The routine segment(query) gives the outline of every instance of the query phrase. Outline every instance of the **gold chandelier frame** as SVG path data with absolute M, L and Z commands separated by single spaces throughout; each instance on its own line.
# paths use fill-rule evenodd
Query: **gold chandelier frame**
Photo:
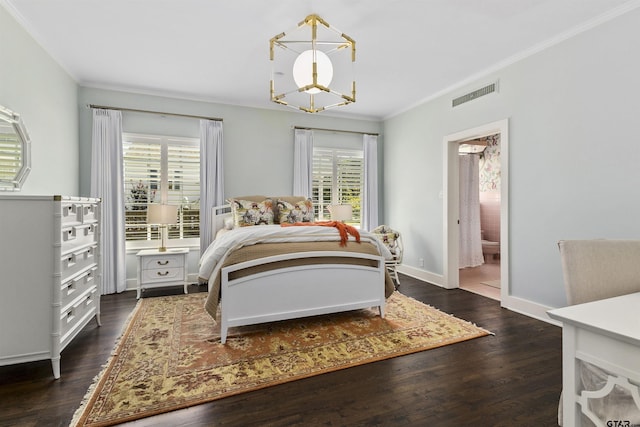
M 272 74 L 270 84 L 271 101 L 282 105 L 309 113 L 315 113 L 329 109 L 350 104 L 356 102 L 356 84 L 353 75 L 353 68 L 356 58 L 355 40 L 333 27 L 318 15 L 312 14 L 299 23 L 295 29 L 288 33 L 283 32 L 270 39 L 270 59 L 272 66 Z M 296 87 L 278 92 L 276 88 L 275 76 L 284 74 L 275 70 L 276 47 L 299 56 L 305 49 L 314 51 L 313 57 L 311 83 L 300 87 Z M 343 93 L 339 90 L 319 83 L 318 78 L 318 68 L 316 60 L 316 52 L 322 52 L 330 58 L 350 52 L 350 60 L 352 71 L 350 90 L 345 87 L 347 93 Z M 307 27 L 311 30 L 309 40 L 289 39 L 290 33 L 304 31 Z M 335 37 L 318 40 L 318 30 L 327 31 Z M 342 74 L 346 70 L 337 70 Z

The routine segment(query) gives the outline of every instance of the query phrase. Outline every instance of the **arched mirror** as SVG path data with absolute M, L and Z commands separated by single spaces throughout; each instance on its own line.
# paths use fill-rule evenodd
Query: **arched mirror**
M 4 107 L 0 106 L 0 191 L 17 191 L 21 188 L 29 173 L 31 168 L 31 146 L 29 137 L 26 129 L 19 115 Z

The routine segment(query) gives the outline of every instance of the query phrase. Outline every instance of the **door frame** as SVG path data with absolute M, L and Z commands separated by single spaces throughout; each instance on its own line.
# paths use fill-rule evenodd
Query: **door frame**
M 448 289 L 459 288 L 459 223 L 459 173 L 458 150 L 461 143 L 473 139 L 496 134 L 500 134 L 501 195 L 500 222 L 501 292 L 501 303 L 507 300 L 509 295 L 509 232 L 508 165 L 508 148 L 509 144 L 508 118 L 476 127 L 451 134 L 444 137 L 444 172 L 443 205 L 444 231 L 444 281 L 443 286 Z

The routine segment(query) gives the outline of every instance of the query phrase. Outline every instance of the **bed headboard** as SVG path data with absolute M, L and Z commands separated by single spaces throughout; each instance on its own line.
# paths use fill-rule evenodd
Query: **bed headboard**
M 217 232 L 225 227 L 225 220 L 228 218 L 232 218 L 231 204 L 226 204 L 224 205 L 216 206 L 212 208 L 211 234 L 212 241 L 215 240 Z

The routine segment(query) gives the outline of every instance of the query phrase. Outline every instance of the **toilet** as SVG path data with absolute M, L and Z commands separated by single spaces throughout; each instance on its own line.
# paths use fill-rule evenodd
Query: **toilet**
M 481 242 L 482 246 L 482 250 L 484 257 L 485 263 L 495 263 L 499 262 L 500 258 L 500 244 L 501 243 L 487 240 L 484 239 L 484 232 L 482 229 L 481 234 L 482 238 Z

